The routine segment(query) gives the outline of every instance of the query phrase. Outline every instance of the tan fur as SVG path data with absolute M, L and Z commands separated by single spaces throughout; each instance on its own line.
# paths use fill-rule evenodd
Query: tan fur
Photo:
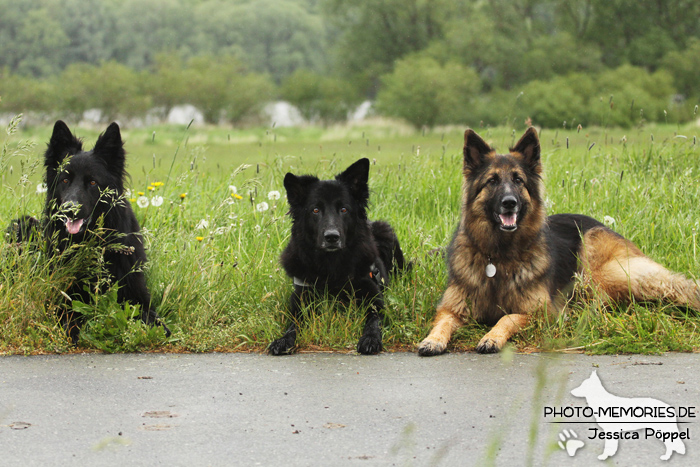
M 700 290 L 697 283 L 680 274 L 672 272 L 647 257 L 631 242 L 605 229 L 595 228 L 587 232 L 584 236 L 580 257 L 582 261 L 581 275 L 585 284 L 589 285 L 611 302 L 646 301 L 655 300 L 669 302 L 675 305 L 700 309 Z

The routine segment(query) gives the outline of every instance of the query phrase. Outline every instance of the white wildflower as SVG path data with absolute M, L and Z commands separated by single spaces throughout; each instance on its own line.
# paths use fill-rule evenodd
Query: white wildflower
M 47 192 L 47 185 L 44 183 L 38 183 L 36 187 L 36 193 L 38 194 L 42 194 Z
M 145 208 L 149 206 L 149 199 L 145 196 L 139 196 L 139 198 L 137 200 L 137 205 L 141 208 Z
M 201 230 L 205 229 L 209 227 L 209 222 L 205 219 L 201 219 L 195 228 L 199 230 Z
M 271 200 L 277 200 L 281 198 L 280 192 L 275 190 L 276 191 L 270 191 L 268 194 L 268 199 Z
M 162 205 L 163 201 L 163 197 L 161 196 L 155 195 L 157 196 L 153 196 L 150 201 L 153 206 L 157 207 Z
M 269 207 L 268 203 L 264 202 L 262 202 L 256 205 L 256 210 L 259 212 L 263 212 L 269 209 Z
M 614 218 L 610 216 L 606 215 L 603 219 L 604 224 L 608 226 L 613 226 L 615 223 L 616 222 Z

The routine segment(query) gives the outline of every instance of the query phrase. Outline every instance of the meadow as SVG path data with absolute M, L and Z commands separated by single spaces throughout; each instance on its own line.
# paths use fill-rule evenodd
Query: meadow
M 286 172 L 315 174 L 328 179 L 361 157 L 370 158 L 370 218 L 387 220 L 395 227 L 406 256 L 415 263 L 412 270 L 394 280 L 388 290 L 384 337 L 385 351 L 413 350 L 427 334 L 446 281 L 444 258 L 430 251 L 448 245 L 459 214 L 464 127 L 445 127 L 422 131 L 378 119 L 361 125 L 331 127 L 234 129 L 161 126 L 145 129 L 122 128 L 126 144 L 131 202 L 142 227 L 149 257 L 146 273 L 155 306 L 174 334 L 167 340 L 160 328 L 149 328 L 131 318 L 138 310 L 117 304 L 114 290 L 95 295 L 94 303 L 72 305 L 88 317 L 77 350 L 72 347 L 56 318 L 55 309 L 66 299 L 60 294 L 72 280 L 72 270 L 52 266 L 42 249 L 23 248 L 4 242 L 0 243 L 0 354 L 86 351 L 124 352 L 143 351 L 194 352 L 221 351 L 263 351 L 286 327 L 286 305 L 292 285 L 277 261 L 289 237 L 290 223 L 282 180 Z M 634 242 L 652 259 L 696 279 L 700 268 L 697 247 L 700 163 L 697 126 L 646 125 L 631 129 L 579 128 L 543 129 L 541 137 L 549 213 L 576 212 L 594 216 Z M 556 322 L 537 321 L 512 341 L 518 351 L 584 351 L 594 353 L 649 353 L 700 350 L 698 313 L 653 303 L 606 308 L 597 301 L 574 300 Z M 14 130 L 5 134 L 0 169 L 0 220 L 3 226 L 22 214 L 40 215 L 45 195 L 38 189 L 43 177 L 42 156 L 51 126 Z M 327 299 L 311 313 L 297 340 L 300 351 L 355 351 L 364 312 L 353 305 L 347 309 Z M 474 128 L 483 137 L 503 152 L 517 140 L 525 128 Z M 455 335 L 449 350 L 472 350 L 487 328 L 471 322 Z M 102 128 L 71 128 L 90 148 Z

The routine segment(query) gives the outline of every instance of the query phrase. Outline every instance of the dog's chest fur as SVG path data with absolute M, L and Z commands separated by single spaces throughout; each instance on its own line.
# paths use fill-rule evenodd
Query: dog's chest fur
M 506 314 L 517 313 L 528 313 L 549 302 L 549 297 L 547 284 L 550 271 L 550 263 L 545 244 L 535 243 L 530 249 L 514 251 L 504 254 L 490 256 L 468 242 L 464 236 L 457 235 L 453 241 L 449 267 L 451 278 L 464 288 L 472 315 L 476 320 L 485 324 L 493 324 Z M 497 271 L 493 277 L 488 277 L 486 271 L 488 263 L 493 265 Z

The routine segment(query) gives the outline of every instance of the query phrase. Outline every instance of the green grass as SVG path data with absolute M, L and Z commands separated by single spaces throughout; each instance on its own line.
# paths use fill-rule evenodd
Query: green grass
M 371 218 L 388 220 L 395 228 L 407 257 L 415 262 L 414 270 L 397 279 L 388 290 L 384 341 L 386 349 L 413 349 L 427 334 L 447 277 L 443 259 L 428 252 L 448 243 L 459 214 L 463 128 L 445 128 L 422 132 L 380 121 L 361 127 L 238 130 L 215 128 L 160 127 L 145 129 L 124 129 L 132 193 L 145 192 L 152 182 L 163 182 L 154 192 L 165 199 L 161 206 L 133 207 L 145 233 L 149 257 L 146 274 L 155 305 L 174 333 L 167 341 L 159 329 L 150 329 L 129 318 L 139 311 L 118 305 L 114 293 L 105 293 L 89 304 L 75 304 L 89 319 L 79 344 L 80 350 L 123 351 L 261 351 L 284 330 L 291 283 L 279 266 L 278 256 L 288 240 L 290 224 L 282 182 L 285 172 L 312 173 L 329 178 L 361 157 L 370 157 Z M 543 130 L 541 137 L 549 213 L 574 212 L 616 220 L 612 228 L 636 242 L 647 255 L 670 268 L 695 278 L 700 268 L 697 249 L 700 161 L 696 127 L 668 126 L 627 129 Z M 555 323 L 537 321 L 513 341 L 520 350 L 553 350 L 578 349 L 601 353 L 684 351 L 700 350 L 698 314 L 660 305 L 634 305 L 605 310 L 595 302 L 575 302 Z M 62 300 L 60 293 L 71 282 L 71 270 L 48 266 L 45 253 L 1 243 L 0 277 L 0 353 L 68 352 L 72 350 L 53 313 Z M 0 217 L 3 226 L 22 213 L 40 214 L 44 197 L 35 190 L 42 177 L 41 155 L 52 129 L 42 126 L 8 136 L 1 164 Z M 332 300 L 321 303 L 302 330 L 297 342 L 302 350 L 353 350 L 360 336 L 363 310 L 336 306 Z M 505 128 L 476 128 L 483 137 L 503 152 L 523 133 Z M 470 323 L 455 334 L 450 349 L 472 349 L 487 329 Z M 100 130 L 72 128 L 91 148 Z M 273 189 L 283 194 L 278 201 L 267 199 Z M 265 200 L 270 208 L 259 213 L 255 206 Z M 230 186 L 236 186 L 242 200 L 231 197 Z M 33 148 L 20 143 L 25 140 L 36 143 Z M 208 227 L 197 229 L 204 219 Z

